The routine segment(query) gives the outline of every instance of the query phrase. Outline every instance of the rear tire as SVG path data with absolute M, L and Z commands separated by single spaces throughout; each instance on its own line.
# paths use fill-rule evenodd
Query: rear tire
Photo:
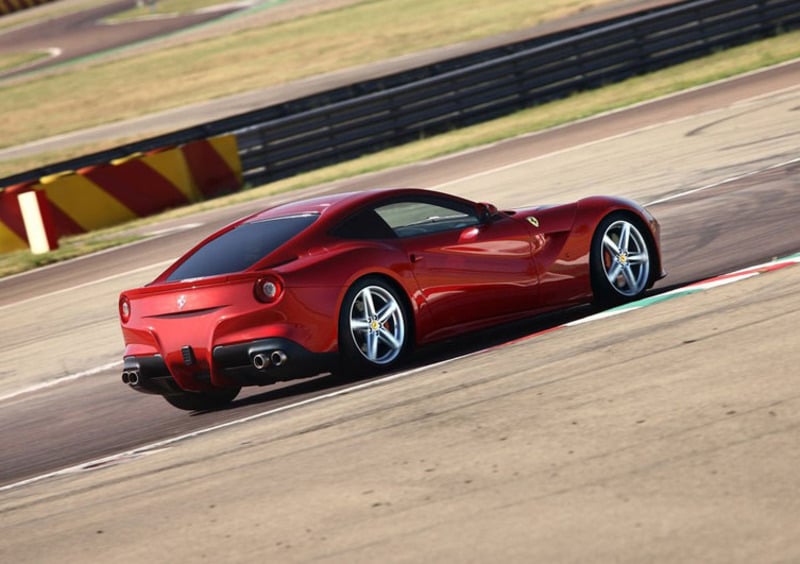
M 339 337 L 340 367 L 336 372 L 341 375 L 354 370 L 368 374 L 389 370 L 401 362 L 409 352 L 411 339 L 410 323 L 411 317 L 400 294 L 390 283 L 380 277 L 370 276 L 357 281 L 346 293 L 339 317 Z
M 602 307 L 612 306 L 640 299 L 652 284 L 654 268 L 655 247 L 649 232 L 642 222 L 629 214 L 616 212 L 603 219 L 598 226 L 592 240 L 590 259 L 591 280 L 596 304 Z
M 240 387 L 234 387 L 230 388 L 220 388 L 212 391 L 198 392 L 183 391 L 176 394 L 165 395 L 164 399 L 173 406 L 180 409 L 188 411 L 206 411 L 218 409 L 230 404 L 240 391 Z

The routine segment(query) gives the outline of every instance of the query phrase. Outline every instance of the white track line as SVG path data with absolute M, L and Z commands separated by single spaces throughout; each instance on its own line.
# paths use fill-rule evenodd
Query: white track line
M 720 186 L 772 170 L 780 168 L 800 162 L 800 157 L 781 162 L 759 169 L 747 172 L 724 179 L 720 181 L 664 197 L 646 204 L 646 206 L 650 206 L 670 201 Z
M 667 125 L 671 125 L 699 117 L 725 111 L 728 107 L 710 109 L 702 112 L 696 113 L 622 132 L 609 136 L 549 152 L 512 163 L 474 173 L 436 185 L 436 189 L 447 186 L 501 172 L 512 168 L 569 152 L 574 150 L 587 148 L 602 143 L 655 129 Z M 778 65 L 732 77 L 712 83 L 673 93 L 654 99 L 612 110 L 560 125 L 544 130 L 521 135 L 513 139 L 539 136 L 552 132 L 601 119 L 606 117 L 680 96 L 691 92 L 709 88 L 745 77 L 796 63 L 798 61 L 790 61 Z M 795 85 L 771 92 L 754 96 L 737 101 L 729 107 L 735 107 L 751 103 L 757 100 L 795 90 L 799 87 Z M 501 145 L 510 140 L 501 140 L 496 142 L 466 150 L 459 154 L 467 154 L 480 151 L 493 146 Z M 429 161 L 432 162 L 451 158 L 455 155 L 445 155 Z
M 26 394 L 31 393 L 104 372 L 122 366 L 123 362 L 118 360 L 65 376 L 31 385 L 0 396 L 0 402 Z M 143 271 L 156 268 L 160 269 L 175 261 L 171 259 L 156 263 L 81 284 L 32 297 L 12 303 L 0 306 L 0 311 L 16 306 L 22 305 L 40 299 L 73 291 L 82 288 L 123 277 Z
M 86 462 L 56 471 L 46 473 L 0 487 L 0 492 L 7 491 L 55 477 L 83 471 L 112 464 L 116 461 L 122 461 L 126 459 L 133 459 L 156 450 L 163 449 L 176 443 L 207 434 L 219 430 L 239 425 L 272 415 L 354 392 L 384 384 L 396 380 L 408 377 L 421 371 L 426 370 L 477 354 L 479 351 L 466 355 L 417 368 L 359 384 L 268 410 L 238 419 L 204 428 L 192 432 L 155 442 L 123 452 Z
M 124 361 L 118 360 L 83 371 L 36 384 L 11 392 L 5 395 L 0 396 L 0 402 L 17 397 L 18 396 L 63 384 L 64 383 L 80 379 L 84 377 L 95 375 L 122 366 Z
M 16 306 L 32 302 L 36 300 L 74 291 L 75 290 L 134 274 L 150 269 L 158 268 L 162 268 L 172 263 L 175 259 L 168 260 L 159 262 L 128 271 L 120 273 L 66 288 L 64 288 L 47 293 L 34 296 L 12 303 L 0 306 L 0 311 Z

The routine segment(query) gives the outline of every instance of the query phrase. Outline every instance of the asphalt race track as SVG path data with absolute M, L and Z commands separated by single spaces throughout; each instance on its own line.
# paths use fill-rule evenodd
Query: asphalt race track
M 422 351 L 419 364 L 386 379 L 337 383 L 325 377 L 272 388 L 246 390 L 228 411 L 190 414 L 173 409 L 162 400 L 128 391 L 120 382 L 118 361 L 122 343 L 115 319 L 118 291 L 148 281 L 191 243 L 266 200 L 149 227 L 153 240 L 0 281 L 0 428 L 0 553 L 15 562 L 139 561 L 143 558 L 365 562 L 384 561 L 793 561 L 800 559 L 798 401 L 797 385 L 798 266 L 612 317 L 524 338 L 589 314 L 580 309 L 540 320 L 508 326 Z M 396 185 L 434 187 L 504 206 L 561 202 L 596 193 L 625 195 L 648 205 L 661 222 L 664 259 L 669 274 L 655 293 L 798 252 L 800 244 L 799 64 L 794 64 L 465 154 L 321 187 L 315 191 Z M 45 474 L 92 461 L 67 473 L 38 479 Z M 245 418 L 252 420 L 208 432 L 204 429 Z M 154 446 L 123 457 L 100 459 L 147 445 Z M 169 438 L 200 433 L 174 443 Z
M 46 51 L 55 49 L 56 56 L 43 59 L 23 68 L 0 72 L 0 79 L 12 77 L 19 74 L 46 68 L 83 57 L 159 37 L 219 18 L 238 9 L 233 7 L 202 13 L 194 13 L 174 17 L 146 19 L 113 24 L 103 23 L 103 19 L 128 9 L 136 4 L 130 0 L 118 0 L 103 5 L 58 18 L 49 19 L 42 22 L 23 26 L 0 34 L 0 54 L 9 53 Z

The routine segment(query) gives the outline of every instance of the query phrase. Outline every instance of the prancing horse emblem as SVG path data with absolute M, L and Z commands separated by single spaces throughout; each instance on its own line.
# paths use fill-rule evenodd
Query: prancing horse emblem
M 177 305 L 179 310 L 182 310 L 186 304 L 186 299 L 185 295 L 180 295 L 177 300 Z
M 527 216 L 527 221 L 535 227 L 539 227 L 539 222 L 537 218 L 533 216 L 529 216 L 528 218 Z

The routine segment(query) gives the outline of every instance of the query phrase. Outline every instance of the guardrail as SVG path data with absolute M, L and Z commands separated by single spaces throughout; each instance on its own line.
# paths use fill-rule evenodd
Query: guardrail
M 252 183 L 259 183 L 340 161 L 432 134 L 502 116 L 532 105 L 662 68 L 773 33 L 782 28 L 795 27 L 800 23 L 800 2 L 786 0 L 705 0 L 690 2 L 608 25 L 511 54 L 375 93 L 247 127 L 236 132 L 245 177 Z
M 800 26 L 800 2 L 793 0 L 693 0 L 587 27 L 490 50 L 337 89 L 141 141 L 2 179 L 0 185 L 11 185 L 44 175 L 108 161 L 137 151 L 141 152 L 225 133 L 236 134 L 245 182 L 256 184 L 282 178 L 426 136 L 505 115 L 530 106 L 671 65 Z

